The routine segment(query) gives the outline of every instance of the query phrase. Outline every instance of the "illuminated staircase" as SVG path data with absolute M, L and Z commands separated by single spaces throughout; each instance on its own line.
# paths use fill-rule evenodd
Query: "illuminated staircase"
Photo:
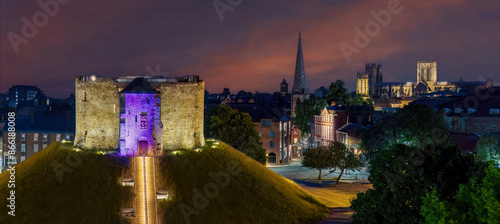
M 155 181 L 155 176 L 154 157 L 148 156 L 138 156 L 134 157 L 135 175 L 135 224 L 157 224 L 156 192 Z

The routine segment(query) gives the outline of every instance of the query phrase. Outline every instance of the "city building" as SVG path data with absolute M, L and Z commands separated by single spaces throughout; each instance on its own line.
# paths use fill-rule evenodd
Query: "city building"
M 302 47 L 301 34 L 299 33 L 298 47 L 297 54 L 293 85 L 291 101 L 291 116 L 295 118 L 295 108 L 298 102 L 302 102 L 305 99 L 309 99 L 309 91 L 307 87 L 307 84 L 304 63 L 304 59 Z
M 196 148 L 204 145 L 203 125 L 204 113 L 204 81 L 200 80 L 198 76 L 187 76 L 180 78 L 165 78 L 161 76 L 128 76 L 115 79 L 92 76 L 80 76 L 75 79 L 76 101 L 76 124 L 75 147 L 83 149 L 90 149 L 107 151 L 112 150 L 119 150 L 119 155 L 136 155 L 144 153 L 161 152 L 161 149 L 172 150 L 183 148 Z
M 401 98 L 419 96 L 429 93 L 441 91 L 449 91 L 458 93 L 462 92 L 469 93 L 475 92 L 479 88 L 484 88 L 492 85 L 492 80 L 491 75 L 486 82 L 466 82 L 461 79 L 457 82 L 443 81 L 438 81 L 437 66 L 437 61 L 418 61 L 417 63 L 416 82 L 383 82 L 383 78 L 381 69 L 381 65 L 371 64 L 366 64 L 364 73 L 357 72 L 357 82 L 356 93 L 362 96 L 366 96 L 366 94 L 374 99 L 382 96 L 385 94 L 390 98 Z
M 309 141 L 311 147 L 323 146 L 327 146 L 336 141 L 348 143 L 349 148 L 351 144 L 348 137 L 349 135 L 353 137 L 359 137 L 358 135 L 348 132 L 355 128 L 359 130 L 358 125 L 365 126 L 371 124 L 376 117 L 380 114 L 367 106 L 354 106 L 332 105 L 334 106 L 325 107 L 319 115 L 315 115 L 311 124 L 311 138 Z M 348 124 L 354 124 L 357 126 L 350 125 L 346 126 Z M 353 145 L 358 143 L 355 142 Z
M 9 161 L 8 156 L 8 126 L 4 126 L 2 130 L 3 146 L 2 166 L 4 171 L 9 165 L 13 165 L 23 161 L 37 152 L 42 150 L 54 142 L 65 141 L 73 141 L 74 139 L 75 129 L 74 116 L 70 115 L 66 116 L 58 116 L 38 114 L 33 114 L 32 118 L 16 118 L 15 123 L 16 136 L 15 143 L 15 152 L 14 160 Z
M 268 157 L 268 164 L 273 164 L 277 165 L 290 163 L 292 158 L 302 156 L 302 150 L 300 137 L 300 132 L 297 126 L 293 126 L 290 118 L 283 112 L 275 108 L 271 108 L 253 104 L 241 104 L 235 103 L 233 104 L 227 104 L 232 108 L 239 110 L 237 111 L 248 113 L 251 117 L 260 136 L 263 146 L 266 150 L 266 154 Z
M 461 134 L 474 134 L 480 136 L 491 133 L 500 132 L 500 87 L 492 87 L 481 90 L 476 93 L 450 100 L 434 107 L 438 109 L 444 109 L 446 113 L 445 118 L 446 124 L 450 132 L 450 133 Z
M 315 93 L 315 97 L 320 97 L 318 98 L 326 97 L 328 93 L 328 91 L 329 89 L 324 87 L 324 86 L 319 87 L 321 88 L 316 89 L 314 93 Z

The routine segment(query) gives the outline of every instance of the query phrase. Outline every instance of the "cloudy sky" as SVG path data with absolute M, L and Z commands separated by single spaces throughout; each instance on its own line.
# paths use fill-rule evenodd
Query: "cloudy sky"
M 494 80 L 500 80 L 500 1 L 442 0 L 438 1 L 424 0 L 282 0 L 278 1 L 254 0 L 176 0 L 60 0 L 58 10 L 43 21 L 43 9 L 36 0 L 1 0 L 0 92 L 6 92 L 10 86 L 18 84 L 37 85 L 50 96 L 65 97 L 74 91 L 74 76 L 90 74 L 113 77 L 128 75 L 149 75 L 147 68 L 174 76 L 196 74 L 206 81 L 206 88 L 211 93 L 222 92 L 222 88 L 229 87 L 233 93 L 241 90 L 265 92 L 279 91 L 279 83 L 284 77 L 292 86 L 298 34 L 302 32 L 306 74 L 310 91 L 339 79 L 345 80 L 349 90 L 354 91 L 356 72 L 363 70 L 365 61 L 383 64 L 384 81 L 416 81 L 416 63 L 420 60 L 438 60 L 438 80 L 455 81 L 461 79 L 473 81 L 485 79 L 491 72 Z M 344 43 L 355 47 L 356 27 L 364 31 L 367 24 L 378 24 L 371 12 L 388 11 L 393 8 L 390 21 L 378 30 L 373 25 L 370 29 L 369 43 L 359 47 L 350 57 L 349 63 L 339 45 Z M 25 16 L 28 23 L 33 23 L 34 15 L 39 26 L 35 32 L 23 31 Z M 222 20 L 214 6 L 214 2 L 227 3 Z M 238 5 L 232 6 L 228 3 L 242 2 Z M 56 0 L 41 0 L 48 3 Z

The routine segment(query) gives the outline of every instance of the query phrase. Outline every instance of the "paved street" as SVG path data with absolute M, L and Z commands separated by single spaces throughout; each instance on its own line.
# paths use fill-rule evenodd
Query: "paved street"
M 317 180 L 319 172 L 318 170 L 302 167 L 299 161 L 295 161 L 292 164 L 280 166 L 268 166 L 268 168 L 286 178 L 292 180 L 300 186 L 312 194 L 331 208 L 328 218 L 317 224 L 333 224 L 350 223 L 352 212 L 350 209 L 350 199 L 354 197 L 359 192 L 364 192 L 372 186 L 367 180 L 369 174 L 364 167 L 361 171 L 352 171 L 347 175 L 343 175 L 339 184 L 333 186 L 334 183 L 339 174 L 339 170 L 331 173 L 327 170 L 322 170 L 322 180 Z

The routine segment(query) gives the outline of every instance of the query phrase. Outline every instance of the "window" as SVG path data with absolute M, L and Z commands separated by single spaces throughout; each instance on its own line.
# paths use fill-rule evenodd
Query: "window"
M 21 141 L 25 141 L 26 139 L 26 133 L 21 133 Z
M 33 137 L 34 135 L 34 141 L 38 141 L 38 133 L 34 133 Z
M 34 144 L 34 151 L 35 153 L 38 152 L 38 144 Z
M 477 111 L 473 108 L 468 108 L 468 113 L 471 114 Z
M 25 152 L 26 150 L 26 144 L 22 143 L 24 144 L 21 144 L 21 152 Z
M 461 113 L 462 111 L 462 109 L 460 108 L 455 108 L 455 113 Z
M 140 117 L 141 121 L 141 124 L 140 129 L 147 129 L 147 113 L 143 113 L 140 115 L 141 119 Z
M 43 144 L 42 149 L 43 149 L 47 147 L 47 144 Z
M 267 126 L 271 127 L 269 126 L 271 126 L 271 121 L 269 119 L 267 122 Z
M 274 137 L 274 131 L 271 131 L 270 133 L 270 137 Z
M 259 136 L 262 137 L 263 136 L 263 132 L 261 131 L 259 131 Z
M 17 164 L 17 157 L 15 156 L 13 156 L 12 163 L 10 164 L 15 164 L 13 165 Z
M 266 121 L 262 121 L 262 127 L 265 127 L 266 125 Z
M 135 116 L 135 122 L 137 122 L 138 121 L 137 116 L 136 114 Z
M 500 113 L 500 109 L 498 108 L 490 108 L 490 114 L 499 114 Z
M 147 104 L 150 104 L 150 99 L 148 97 L 147 102 Z
M 70 141 L 70 135 L 68 133 L 65 138 L 67 140 L 65 141 Z
M 294 135 L 298 135 L 298 131 L 296 130 L 294 130 Z
M 34 106 L 38 106 L 38 99 L 35 99 L 34 102 Z
M 274 148 L 274 142 L 272 140 L 270 143 L 270 147 L 273 148 Z
M 48 138 L 48 134 L 43 134 L 43 141 L 46 142 Z
M 61 135 L 62 134 L 56 134 L 56 141 L 60 141 Z M 85 131 L 85 137 L 87 135 L 87 131 Z
M 21 162 L 22 162 L 27 158 L 25 156 L 21 156 Z

